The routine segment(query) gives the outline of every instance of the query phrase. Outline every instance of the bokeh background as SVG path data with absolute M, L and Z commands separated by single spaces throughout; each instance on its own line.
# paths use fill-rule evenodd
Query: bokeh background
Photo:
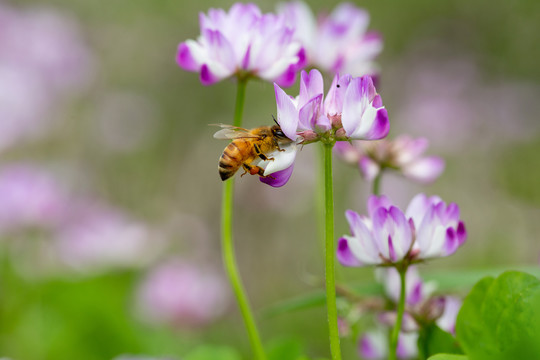
M 212 7 L 228 8 L 232 1 L 112 0 L 0 1 L 0 107 L 0 355 L 16 359 L 111 359 L 122 354 L 144 354 L 179 358 L 203 343 L 233 347 L 247 359 L 250 353 L 242 322 L 230 293 L 221 265 L 219 238 L 221 183 L 215 165 L 226 143 L 213 139 L 210 123 L 232 123 L 235 87 L 233 80 L 203 88 L 195 74 L 182 71 L 174 62 L 178 42 L 198 36 L 198 13 Z M 418 191 L 436 195 L 459 204 L 470 235 L 467 244 L 451 257 L 420 266 L 420 272 L 446 274 L 460 271 L 538 266 L 540 251 L 540 77 L 538 35 L 540 31 L 540 2 L 534 0 L 506 1 L 378 1 L 357 2 L 371 13 L 371 27 L 384 35 L 384 50 L 378 61 L 382 70 L 379 89 L 390 115 L 392 137 L 401 133 L 427 137 L 431 143 L 428 153 L 444 157 L 447 167 L 442 177 L 430 187 L 420 186 L 391 173 L 383 178 L 382 191 L 403 207 Z M 310 356 L 328 356 L 326 316 L 323 307 L 270 315 L 267 310 L 278 302 L 322 289 L 324 269 L 321 240 L 318 235 L 316 160 L 316 144 L 303 149 L 290 182 L 283 188 L 273 189 L 250 177 L 236 178 L 235 240 L 240 269 L 266 343 L 294 337 Z M 335 160 L 336 237 L 348 231 L 343 211 L 350 208 L 363 213 L 370 186 L 359 177 L 359 170 Z M 272 84 L 254 81 L 248 85 L 244 122 L 246 128 L 269 124 L 276 111 Z M 339 269 L 339 282 L 352 284 L 373 281 L 373 269 Z M 338 1 L 309 1 L 314 12 L 331 11 Z M 355 342 L 343 342 L 346 359 L 357 359 Z M 274 11 L 277 1 L 256 1 L 263 11 Z

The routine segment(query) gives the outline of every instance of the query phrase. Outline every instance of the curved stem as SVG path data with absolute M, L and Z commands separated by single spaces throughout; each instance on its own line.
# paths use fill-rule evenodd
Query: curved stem
M 332 159 L 332 152 L 333 144 L 324 144 L 325 195 L 325 273 L 326 289 L 327 309 L 329 328 L 330 345 L 332 360 L 340 360 L 341 356 L 340 343 L 337 320 L 336 296 L 335 283 L 335 268 L 334 264 L 336 255 L 334 236 L 334 211 L 333 188 Z
M 373 182 L 373 187 L 372 191 L 373 195 L 379 196 L 380 194 L 380 185 L 383 171 L 381 170 L 377 176 L 375 178 Z
M 390 351 L 389 360 L 397 360 L 397 351 L 398 339 L 403 317 L 405 305 L 405 293 L 406 285 L 405 276 L 407 270 L 405 266 L 404 268 L 397 268 L 400 276 L 400 295 L 398 305 L 396 322 L 391 334 L 390 343 Z
M 266 358 L 264 351 L 247 296 L 240 277 L 236 260 L 232 235 L 233 208 L 234 188 L 234 180 L 230 179 L 224 183 L 223 191 L 221 227 L 222 248 L 224 265 L 244 321 L 254 355 L 255 359 L 260 360 L 265 360 Z M 239 79 L 238 83 L 235 109 L 234 126 L 241 126 L 242 120 L 243 107 L 245 98 L 246 81 Z

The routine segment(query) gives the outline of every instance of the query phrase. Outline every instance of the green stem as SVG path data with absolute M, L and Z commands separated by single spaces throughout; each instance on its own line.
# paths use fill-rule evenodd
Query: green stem
M 400 295 L 398 305 L 396 322 L 391 334 L 390 343 L 390 351 L 389 360 L 397 360 L 397 351 L 398 339 L 403 317 L 405 305 L 405 293 L 406 285 L 405 276 L 407 270 L 405 266 L 401 268 L 397 268 L 400 276 Z
M 321 250 L 324 254 L 325 248 L 325 181 L 325 165 L 324 146 L 320 147 L 317 147 L 318 154 L 317 159 L 318 173 L 316 187 L 316 196 L 315 194 L 316 208 L 317 230 Z
M 335 268 L 334 264 L 336 255 L 335 252 L 334 229 L 334 212 L 333 189 L 332 160 L 332 153 L 333 143 L 324 144 L 325 195 L 325 268 L 326 294 L 329 329 L 330 345 L 332 360 L 341 360 L 341 356 L 340 343 L 337 320 L 336 294 L 335 285 Z
M 222 211 L 222 226 L 221 230 L 222 234 L 222 248 L 224 265 L 239 306 L 248 334 L 254 355 L 256 360 L 265 360 L 266 358 L 264 351 L 251 309 L 239 273 L 235 255 L 232 233 L 234 186 L 234 179 L 229 179 L 224 184 L 223 190 Z M 239 79 L 237 88 L 237 92 L 234 121 L 234 126 L 241 126 L 242 120 L 243 107 L 245 98 L 246 81 Z
M 379 196 L 380 194 L 380 186 L 382 175 L 382 169 L 377 176 L 375 178 L 373 182 L 373 189 L 372 191 L 373 195 Z

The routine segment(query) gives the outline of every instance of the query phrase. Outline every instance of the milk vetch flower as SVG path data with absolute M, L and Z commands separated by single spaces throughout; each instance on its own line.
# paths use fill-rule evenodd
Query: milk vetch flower
M 179 66 L 186 70 L 200 73 L 200 79 L 203 85 L 210 85 L 234 75 L 241 77 L 253 76 L 269 81 L 274 81 L 284 86 L 290 86 L 295 82 L 296 72 L 304 66 L 305 60 L 304 50 L 299 41 L 293 39 L 294 29 L 286 25 L 283 17 L 271 13 L 263 14 L 255 4 L 249 4 L 235 3 L 228 12 L 222 9 L 210 9 L 207 14 L 201 13 L 199 17 L 201 33 L 197 40 L 188 40 L 179 44 L 176 59 Z
M 288 25 L 293 26 L 295 30 L 294 37 L 305 47 L 308 64 L 325 71 L 332 73 L 346 73 L 356 76 L 370 75 L 374 77 L 378 72 L 378 68 L 373 60 L 381 53 L 383 46 L 382 38 L 378 33 L 367 30 L 370 19 L 368 12 L 350 3 L 341 3 L 329 14 L 322 14 L 317 20 L 306 3 L 299 1 L 295 1 L 278 5 L 278 13 L 284 15 Z
M 351 235 L 346 235 L 339 239 L 337 254 L 338 259 L 344 266 L 356 266 L 394 264 L 405 260 L 411 262 L 424 259 L 447 256 L 452 254 L 466 241 L 466 231 L 464 223 L 460 219 L 460 213 L 458 205 L 454 203 L 447 204 L 436 196 L 428 197 L 421 193 L 412 199 L 405 213 L 391 203 L 387 197 L 372 195 L 368 201 L 368 209 L 369 217 L 362 216 L 355 212 L 350 210 L 345 213 L 350 226 Z
M 343 160 L 359 167 L 362 177 L 368 181 L 373 181 L 380 173 L 386 169 L 390 169 L 398 171 L 405 177 L 417 182 L 425 184 L 430 183 L 437 179 L 444 170 L 445 164 L 442 158 L 435 156 L 425 156 L 423 155 L 429 144 L 428 140 L 424 138 L 412 138 L 406 135 L 402 135 L 392 140 L 384 139 L 377 141 L 362 141 L 340 142 L 335 145 L 335 151 Z
M 277 108 L 277 122 L 286 136 L 296 144 L 307 144 L 318 141 L 333 143 L 337 141 L 348 141 L 352 139 L 377 140 L 385 137 L 389 130 L 389 123 L 387 111 L 383 105 L 381 97 L 377 93 L 370 76 L 354 78 L 349 75 L 340 76 L 336 75 L 325 98 L 322 74 L 317 70 L 312 70 L 308 73 L 302 70 L 299 95 L 295 98 L 290 97 L 278 85 L 274 84 Z M 276 152 L 269 155 L 275 159 L 265 169 L 264 175 L 271 175 L 260 180 L 271 185 L 275 182 L 286 183 L 279 174 L 273 175 L 281 170 L 286 175 L 290 176 L 298 146 L 292 145 L 288 152 Z M 262 168 L 266 163 L 262 162 Z

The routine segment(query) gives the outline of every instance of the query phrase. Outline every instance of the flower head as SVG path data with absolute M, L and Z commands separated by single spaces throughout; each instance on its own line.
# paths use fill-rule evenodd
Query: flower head
M 374 32 L 368 32 L 369 14 L 364 10 L 350 3 L 343 3 L 334 9 L 331 14 L 320 16 L 318 22 L 315 18 L 308 5 L 300 1 L 295 1 L 279 5 L 278 12 L 286 17 L 287 23 L 295 28 L 294 38 L 300 41 L 305 48 L 308 64 L 333 73 L 348 73 L 356 76 L 375 75 L 378 70 L 374 62 L 375 57 L 382 51 L 383 45 L 381 36 Z
M 228 12 L 221 9 L 209 9 L 208 14 L 200 13 L 200 26 L 201 34 L 197 40 L 188 40 L 179 44 L 176 60 L 179 66 L 186 70 L 200 73 L 200 80 L 205 85 L 209 85 L 235 74 L 241 76 L 255 76 L 270 81 L 274 81 L 288 87 L 294 83 L 297 71 L 304 65 L 305 60 L 304 51 L 300 43 L 293 38 L 294 29 L 286 25 L 283 17 L 273 14 L 262 14 L 259 8 L 254 4 L 235 3 Z
M 412 262 L 416 260 L 447 256 L 452 254 L 466 241 L 466 232 L 464 224 L 459 217 L 459 208 L 454 202 L 447 205 L 438 196 L 428 197 L 423 194 L 418 194 L 410 203 L 405 213 L 391 203 L 389 199 L 384 196 L 371 196 L 368 201 L 368 207 L 369 217 L 362 216 L 355 212 L 350 210 L 345 213 L 350 226 L 351 235 L 346 235 L 339 239 L 337 254 L 338 259 L 344 266 L 355 266 L 393 264 L 406 260 Z
M 362 175 L 366 180 L 371 181 L 383 170 L 388 168 L 399 171 L 406 177 L 412 180 L 422 183 L 428 183 L 432 182 L 443 172 L 445 164 L 444 160 L 436 156 L 422 156 L 428 145 L 428 140 L 424 138 L 418 138 L 414 139 L 406 135 L 402 135 L 392 140 L 384 139 L 377 141 L 362 141 L 340 142 L 336 144 L 335 149 L 336 153 L 342 157 L 346 162 L 359 166 Z
M 317 70 L 312 70 L 308 73 L 302 70 L 299 95 L 293 99 L 283 91 L 278 85 L 274 84 L 277 107 L 277 121 L 285 135 L 296 143 L 306 144 L 317 141 L 333 142 L 354 139 L 374 140 L 383 138 L 388 134 L 389 128 L 388 114 L 382 103 L 381 97 L 377 94 L 371 78 L 367 76 L 359 78 L 354 78 L 349 75 L 340 76 L 336 75 L 325 98 L 322 74 Z M 290 155 L 286 158 L 277 152 L 271 155 L 274 159 L 272 168 L 266 168 L 264 175 L 274 176 L 275 171 L 287 171 L 289 176 L 293 169 L 285 170 L 293 166 L 294 156 Z M 262 180 L 268 183 L 274 182 L 270 177 Z M 291 147 L 291 153 L 295 154 L 297 147 Z
M 214 320 L 226 310 L 228 296 L 226 284 L 220 276 L 212 272 L 177 259 L 173 259 L 162 264 L 150 272 L 139 288 L 138 297 L 139 306 L 145 319 L 155 323 L 166 323 L 182 327 L 193 327 L 202 326 Z

